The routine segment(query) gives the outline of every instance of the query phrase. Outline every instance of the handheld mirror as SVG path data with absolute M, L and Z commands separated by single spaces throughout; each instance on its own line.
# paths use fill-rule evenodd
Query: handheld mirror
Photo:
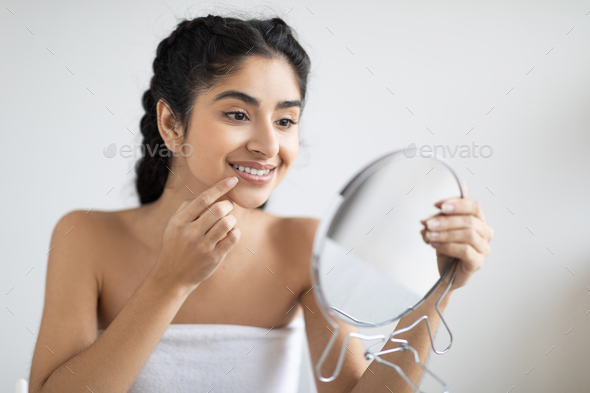
M 420 221 L 440 213 L 435 203 L 451 197 L 463 197 L 459 180 L 448 163 L 438 157 L 424 157 L 413 148 L 391 152 L 379 158 L 354 175 L 333 199 L 321 221 L 314 239 L 312 263 L 312 277 L 316 299 L 328 321 L 332 321 L 332 316 L 357 327 L 379 327 L 396 321 L 416 308 L 432 293 L 448 274 L 452 276 L 446 290 L 453 284 L 455 258 L 437 258 L 436 250 L 424 241 L 421 232 L 424 227 Z M 337 336 L 333 334 L 316 367 L 316 376 L 325 383 L 334 380 L 340 372 L 347 342 L 352 337 L 368 340 L 381 339 L 381 343 L 374 344 L 365 351 L 367 360 L 375 359 L 396 369 L 408 383 L 417 389 L 399 367 L 379 358 L 380 352 L 372 352 L 371 348 L 390 340 L 401 344 L 398 350 L 412 350 L 418 365 L 417 353 L 406 341 L 392 338 L 399 330 L 389 335 L 368 336 L 357 333 L 349 333 L 344 342 L 334 374 L 330 377 L 323 377 L 320 370 Z M 410 329 L 425 318 L 434 352 L 440 354 L 445 353 L 450 347 L 438 352 L 432 343 L 432 334 L 426 315 L 404 330 Z M 446 389 L 446 385 L 421 365 L 424 370 L 434 376 Z M 445 327 L 448 328 L 438 308 L 437 302 L 437 310 Z M 332 324 L 337 333 L 340 326 Z

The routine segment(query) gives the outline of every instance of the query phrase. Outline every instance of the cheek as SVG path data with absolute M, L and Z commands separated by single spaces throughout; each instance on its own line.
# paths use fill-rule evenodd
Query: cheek
M 292 138 L 291 138 L 285 142 L 282 146 L 283 153 L 284 159 L 285 161 L 289 161 L 290 164 L 294 161 L 298 154 L 299 148 L 299 141 L 297 136 L 296 135 Z
M 232 141 L 225 138 L 219 137 L 220 133 L 216 133 L 212 132 L 193 133 L 192 138 L 190 134 L 187 142 L 193 148 L 193 152 L 191 156 L 187 158 L 187 163 L 190 170 L 194 176 L 200 175 L 206 177 L 217 178 L 221 172 L 227 169 L 224 165 L 228 154 L 236 147 L 232 145 Z

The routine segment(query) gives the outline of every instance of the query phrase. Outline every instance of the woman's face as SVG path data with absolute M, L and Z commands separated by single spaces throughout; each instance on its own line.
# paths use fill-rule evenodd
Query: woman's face
M 237 176 L 240 181 L 226 196 L 244 208 L 255 208 L 265 202 L 274 188 L 283 180 L 297 155 L 299 146 L 298 133 L 298 125 L 300 112 L 300 92 L 293 72 L 286 61 L 275 59 L 271 60 L 258 56 L 250 56 L 245 62 L 240 70 L 221 83 L 214 85 L 212 89 L 199 95 L 192 110 L 187 137 L 183 142 L 192 147 L 192 154 L 185 159 L 189 171 L 197 182 L 209 187 L 226 177 Z M 254 175 L 245 173 L 241 177 L 230 163 L 239 162 L 242 167 L 249 167 L 247 161 L 275 167 L 268 175 L 262 175 L 249 182 Z

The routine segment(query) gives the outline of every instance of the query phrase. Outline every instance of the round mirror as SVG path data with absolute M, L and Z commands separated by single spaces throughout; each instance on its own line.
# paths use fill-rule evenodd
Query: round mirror
M 314 240 L 312 267 L 312 276 L 318 302 L 332 315 L 350 324 L 367 327 L 387 325 L 402 317 L 420 304 L 440 283 L 449 271 L 454 258 L 437 259 L 436 250 L 424 241 L 421 232 L 424 227 L 420 222 L 440 212 L 435 203 L 450 197 L 463 197 L 460 182 L 448 163 L 441 158 L 425 157 L 414 149 L 405 149 L 390 153 L 378 159 L 356 174 L 334 198 L 327 212 L 322 219 Z

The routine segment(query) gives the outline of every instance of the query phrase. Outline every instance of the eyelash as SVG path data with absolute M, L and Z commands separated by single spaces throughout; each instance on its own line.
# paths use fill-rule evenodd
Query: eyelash
M 247 117 L 247 115 L 245 112 L 239 111 L 234 111 L 230 112 L 225 112 L 223 113 L 227 116 L 233 114 L 242 114 Z M 298 123 L 296 121 L 295 123 L 292 119 L 286 118 L 280 120 L 286 120 L 290 122 L 290 125 L 288 126 L 281 126 L 286 128 L 290 128 L 294 125 Z M 232 119 L 232 120 L 240 122 L 240 120 Z

